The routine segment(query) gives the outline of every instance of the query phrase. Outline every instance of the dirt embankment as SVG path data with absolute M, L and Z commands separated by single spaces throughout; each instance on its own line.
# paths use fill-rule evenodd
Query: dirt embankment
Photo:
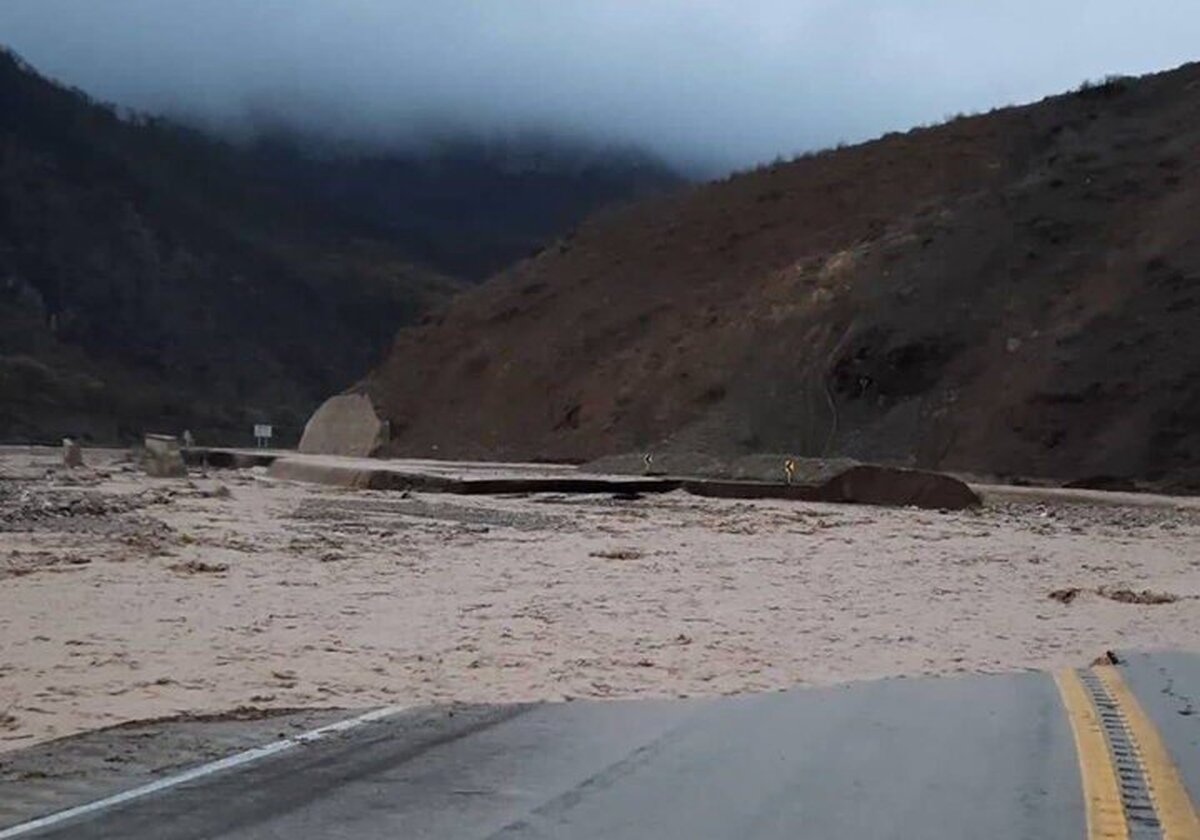
M 1192 220 L 1200 216 L 1200 64 L 1168 73 L 1112 82 L 1025 107 L 1003 110 L 762 169 L 593 220 L 553 248 L 455 301 L 444 314 L 401 333 L 388 360 L 366 383 L 391 430 L 390 454 L 447 457 L 586 459 L 621 452 L 703 451 L 721 455 L 778 451 L 999 475 L 1025 475 L 1122 483 L 1133 478 L 1179 489 L 1200 488 L 1200 243 Z

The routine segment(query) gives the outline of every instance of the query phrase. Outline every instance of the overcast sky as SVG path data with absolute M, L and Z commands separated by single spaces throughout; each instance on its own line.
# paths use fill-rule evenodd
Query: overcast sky
M 0 0 L 0 38 L 45 73 L 113 102 L 150 111 L 182 114 L 214 124 L 243 124 L 254 114 L 268 114 L 336 134 L 390 140 L 462 128 L 486 134 L 541 130 L 580 134 L 605 142 L 635 142 L 676 161 L 738 166 L 844 141 L 853 142 L 954 114 L 1036 99 L 1110 73 L 1142 74 L 1200 58 L 1200 0 L 559 0 Z

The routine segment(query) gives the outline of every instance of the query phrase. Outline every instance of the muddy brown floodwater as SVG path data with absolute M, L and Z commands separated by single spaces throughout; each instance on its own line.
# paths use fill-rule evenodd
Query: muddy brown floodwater
M 55 450 L 0 448 L 0 751 L 135 719 L 235 709 L 347 708 L 406 703 L 719 694 L 890 676 L 1081 665 L 1109 649 L 1200 647 L 1200 507 L 1153 498 L 1134 505 L 1048 501 L 1033 494 L 994 498 L 980 511 L 952 513 L 769 501 L 727 501 L 674 494 L 621 499 L 604 496 L 463 497 L 354 491 L 273 480 L 260 470 L 194 473 L 187 479 L 147 479 L 117 452 L 87 451 L 85 469 L 62 470 Z

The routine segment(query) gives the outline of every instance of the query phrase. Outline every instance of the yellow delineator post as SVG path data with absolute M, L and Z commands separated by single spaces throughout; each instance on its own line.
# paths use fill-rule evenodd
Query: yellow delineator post
M 787 485 L 792 485 L 797 466 L 794 459 L 788 458 L 784 464 L 784 471 Z

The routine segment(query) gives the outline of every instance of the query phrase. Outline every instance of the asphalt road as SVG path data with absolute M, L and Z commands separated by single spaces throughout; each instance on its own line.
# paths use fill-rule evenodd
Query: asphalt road
M 693 701 L 579 702 L 518 707 L 469 707 L 449 718 L 399 714 L 296 749 L 29 834 L 41 838 L 129 838 L 133 840 L 308 838 L 689 838 L 930 838 L 1082 838 L 1106 836 L 1189 840 L 1200 792 L 1200 657 L 1186 653 L 1124 656 L 1122 666 L 1077 672 L 886 681 L 834 688 Z

